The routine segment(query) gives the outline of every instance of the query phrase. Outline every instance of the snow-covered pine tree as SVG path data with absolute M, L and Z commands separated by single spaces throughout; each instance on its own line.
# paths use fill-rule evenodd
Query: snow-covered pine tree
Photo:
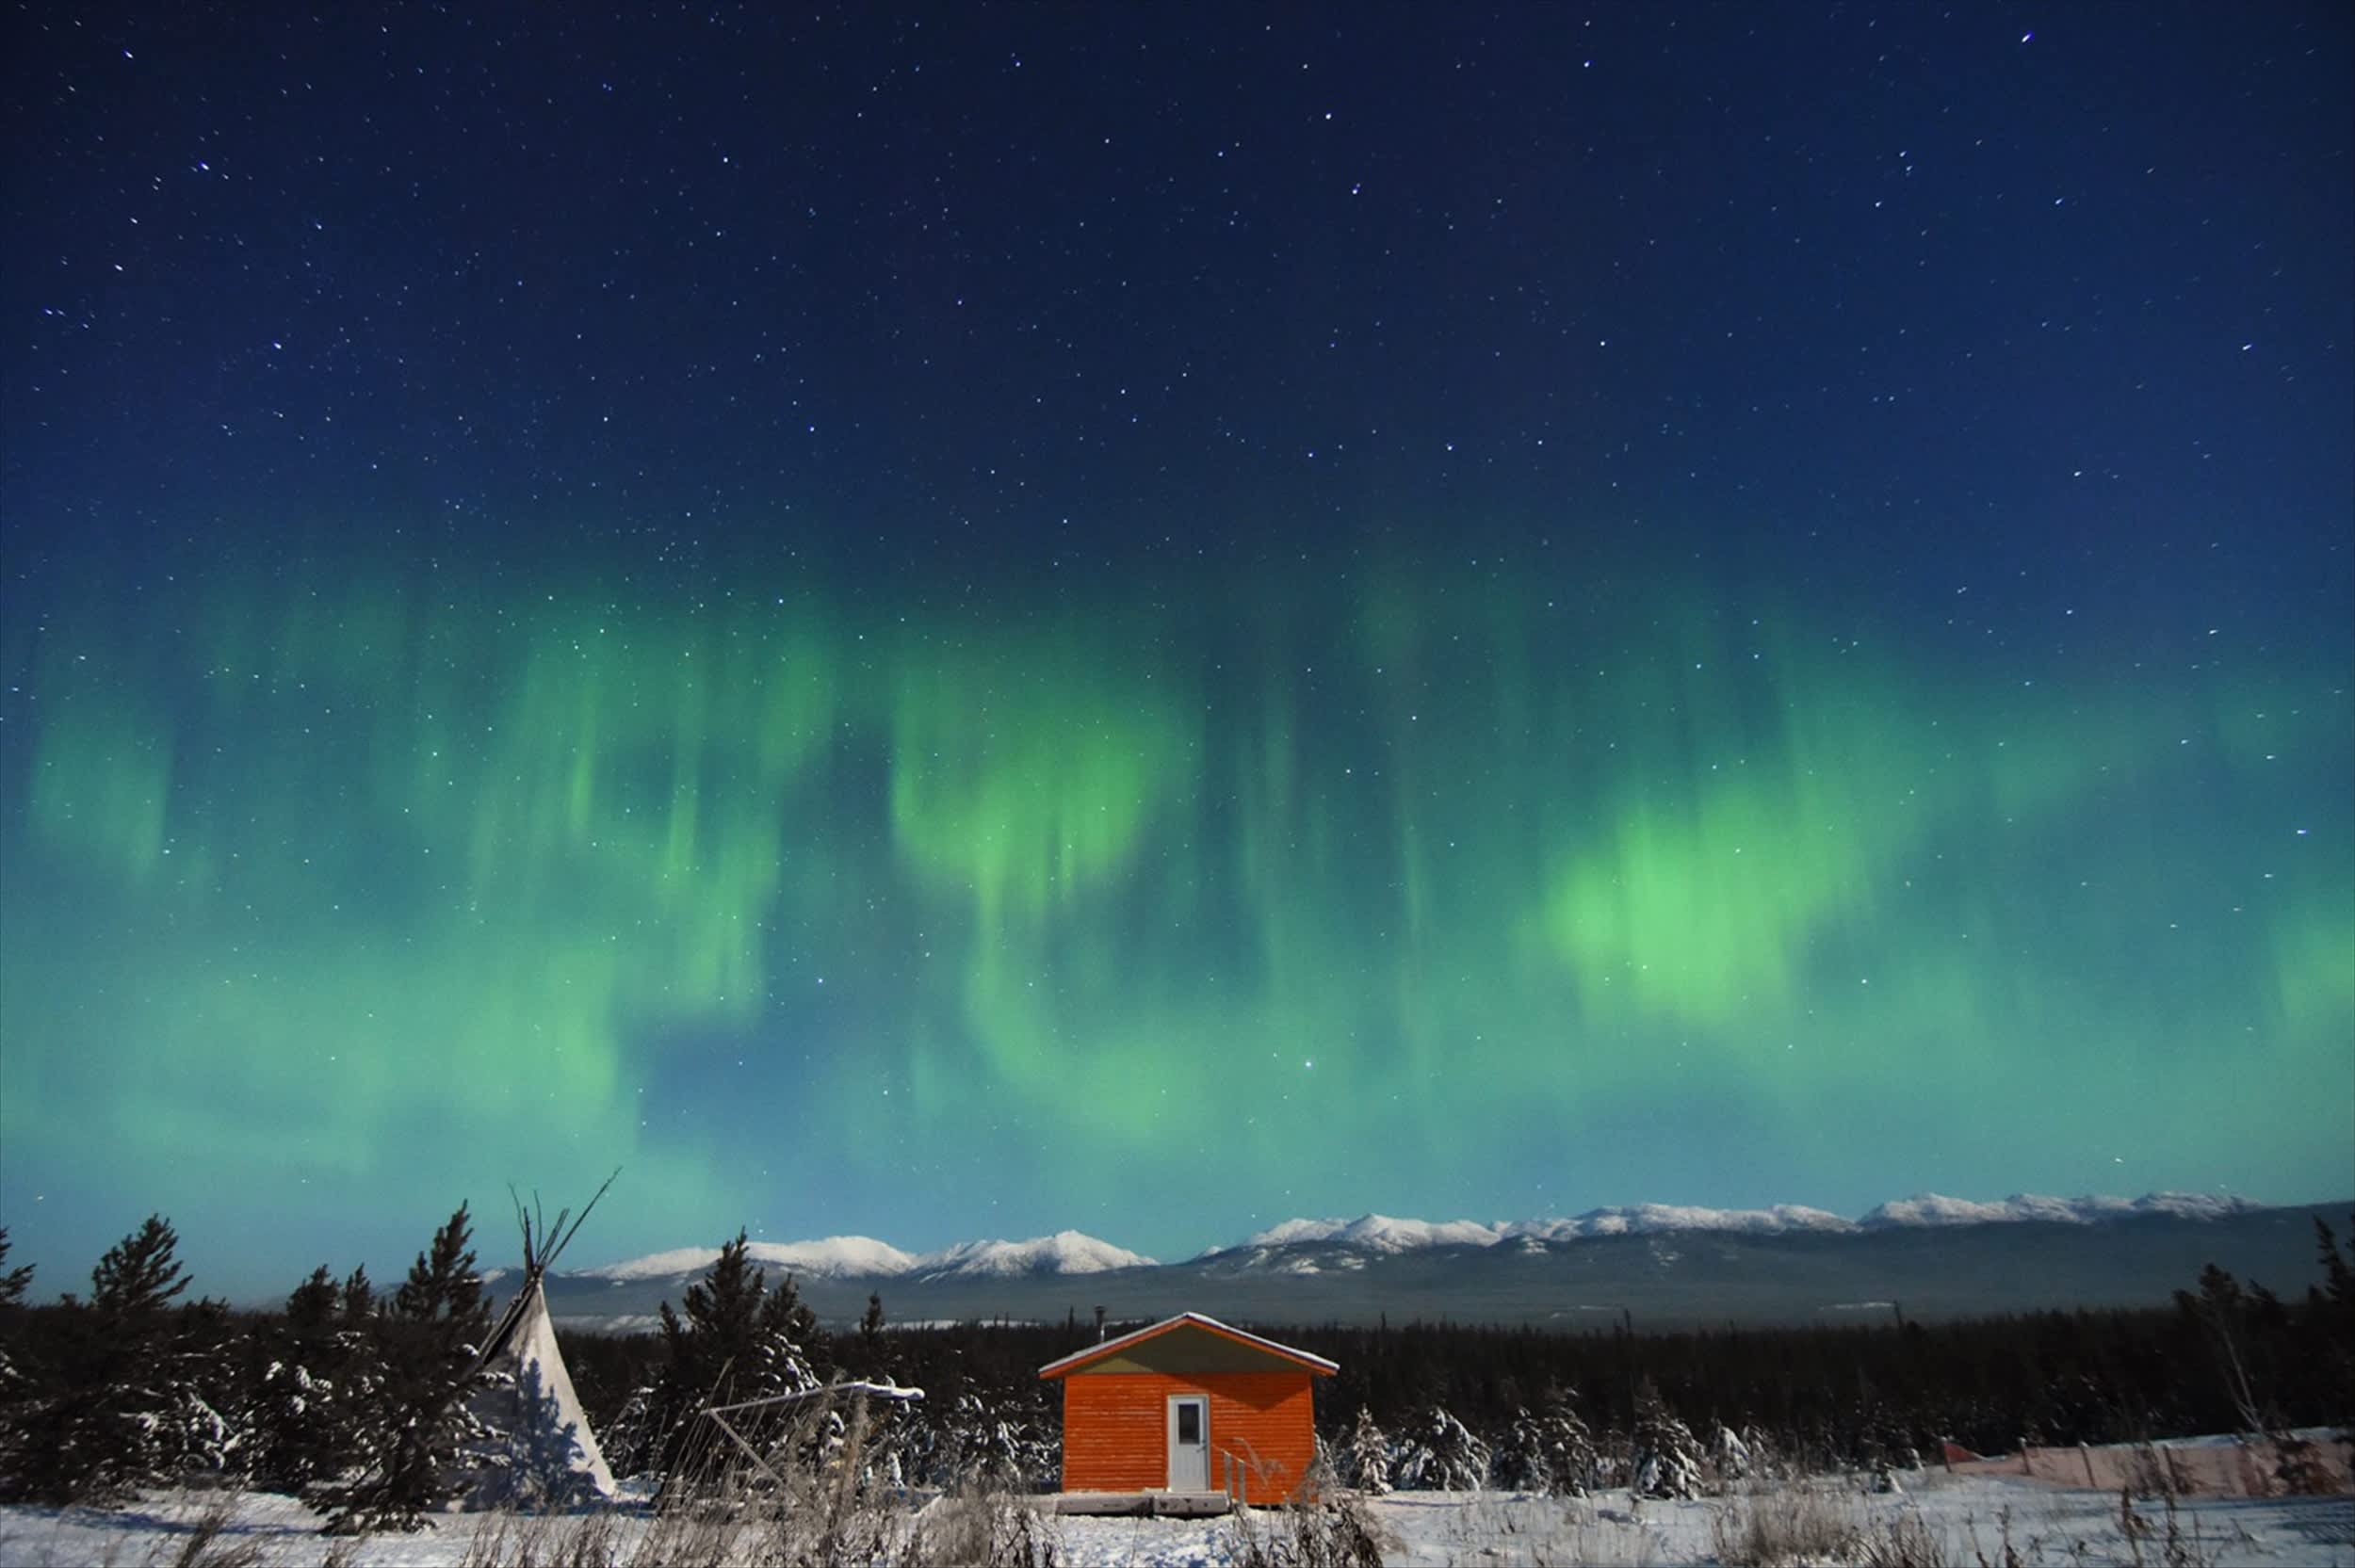
M 656 1422 L 659 1388 L 658 1376 L 635 1384 L 619 1412 L 598 1432 L 599 1445 L 613 1474 L 620 1479 L 641 1475 L 657 1466 L 660 1457 Z
M 5 1269 L 9 1244 L 7 1229 L 0 1226 L 0 1478 L 14 1472 L 13 1456 L 19 1451 L 32 1402 L 32 1380 L 23 1363 L 21 1347 L 24 1314 L 23 1301 L 35 1270 L 29 1264 L 11 1270 Z
M 1669 1409 L 1650 1379 L 1640 1380 L 1635 1394 L 1631 1487 L 1637 1495 L 1668 1498 L 1689 1498 L 1698 1494 L 1701 1479 L 1699 1447 L 1689 1429 Z
M 418 1528 L 425 1511 L 441 1506 L 464 1484 L 459 1466 L 463 1445 L 478 1434 L 465 1402 L 479 1349 L 490 1327 L 489 1304 L 470 1245 L 470 1216 L 463 1203 L 415 1262 L 387 1309 L 370 1319 L 381 1380 L 363 1417 L 374 1428 L 372 1462 L 363 1478 L 333 1490 L 329 1529 L 334 1533 Z
M 1583 1496 L 1594 1482 L 1599 1461 L 1594 1444 L 1567 1390 L 1551 1389 L 1539 1412 L 1519 1411 L 1506 1443 L 1495 1461 L 1498 1483 L 1518 1490 L 1556 1496 Z
M 1721 1421 L 1714 1425 L 1709 1444 L 1710 1459 L 1719 1484 L 1746 1479 L 1750 1477 L 1755 1467 L 1754 1456 L 1746 1441 Z
M 225 1353 L 232 1330 L 218 1302 L 176 1309 L 172 1303 L 188 1283 L 176 1256 L 177 1234 L 158 1214 L 107 1252 L 92 1272 L 92 1293 L 86 1303 L 68 1296 L 49 1393 L 28 1401 L 14 1463 L 0 1476 L 0 1495 L 11 1500 L 67 1502 L 106 1498 L 138 1485 L 175 1479 L 190 1468 L 217 1467 L 227 1454 L 231 1434 L 206 1397 L 208 1383 L 223 1376 L 236 1358 Z
M 1384 1495 L 1392 1491 L 1390 1441 L 1372 1416 L 1370 1409 L 1361 1405 L 1335 1460 L 1342 1482 L 1369 1495 Z
M 1492 1479 L 1501 1490 L 1543 1495 L 1550 1490 L 1551 1471 L 1545 1461 L 1535 1417 L 1525 1406 L 1517 1408 L 1503 1439 L 1494 1452 Z
M 362 1419 L 365 1400 L 375 1387 L 373 1348 L 366 1334 L 373 1295 L 362 1269 L 338 1285 L 323 1264 L 289 1295 L 282 1320 L 264 1330 L 265 1366 L 249 1420 L 252 1434 L 252 1474 L 259 1485 L 300 1496 L 315 1486 L 340 1479 L 367 1457 Z
M 968 1391 L 957 1397 L 947 1408 L 938 1433 L 940 1465 L 945 1484 L 1012 1485 L 1019 1475 L 1021 1453 L 1016 1432 L 976 1394 Z
M 666 1364 L 643 1400 L 644 1440 L 624 1463 L 651 1465 L 676 1481 L 727 1461 L 720 1453 L 721 1433 L 698 1415 L 706 1407 L 812 1390 L 821 1386 L 822 1331 L 788 1275 L 773 1290 L 750 1258 L 748 1234 L 742 1231 L 723 1248 L 702 1280 L 689 1286 L 678 1312 L 663 1301 L 659 1308 Z M 748 1415 L 737 1424 L 761 1445 L 780 1440 L 787 1427 L 803 1413 L 789 1406 Z
M 1490 1449 L 1445 1408 L 1433 1406 L 1412 1431 L 1393 1473 L 1396 1483 L 1402 1488 L 1419 1490 L 1474 1491 L 1486 1487 L 1490 1463 Z
M 739 1398 L 755 1398 L 813 1390 L 822 1383 L 811 1359 L 821 1332 L 815 1317 L 801 1301 L 790 1274 L 761 1299 L 755 1317 L 754 1346 L 745 1391 Z M 754 1283 L 757 1292 L 764 1282 L 756 1272 Z

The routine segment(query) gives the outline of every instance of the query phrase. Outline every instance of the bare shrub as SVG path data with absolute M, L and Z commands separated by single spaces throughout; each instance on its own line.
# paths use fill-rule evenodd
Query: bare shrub
M 1863 1534 L 1857 1559 L 1868 1568 L 1947 1568 L 1957 1560 L 1949 1553 L 1946 1544 L 1917 1511 L 1906 1508 L 1886 1518 L 1875 1520 Z M 2006 1561 L 2015 1560 L 2006 1546 Z
M 1265 1511 L 1242 1508 L 1233 1518 L 1234 1562 L 1241 1568 L 1381 1568 L 1387 1535 L 1357 1495 L 1334 1489 L 1309 1499 Z
M 2162 1514 L 2157 1520 L 2135 1508 L 2131 1489 L 2121 1489 L 2120 1498 L 2120 1526 L 2135 1565 L 2156 1564 L 2158 1568 L 2212 1568 L 2227 1560 L 2228 1545 L 2247 1546 L 2249 1539 L 2244 1533 L 2236 1544 L 2202 1530 L 2197 1518 L 2184 1518 L 2172 1493 L 2161 1495 Z
M 460 1568 L 619 1568 L 623 1559 L 617 1514 L 608 1509 L 576 1514 L 540 1515 L 506 1512 L 486 1516 L 487 1528 L 479 1524 L 459 1560 Z
M 2148 1440 L 2136 1447 L 2130 1467 L 2128 1485 L 2135 1495 L 2147 1498 L 2185 1495 L 2191 1490 L 2171 1455 Z
M 723 1428 L 724 1441 L 695 1445 L 695 1464 L 667 1480 L 654 1521 L 629 1558 L 629 1568 L 680 1568 L 709 1562 L 821 1564 L 888 1562 L 904 1558 L 917 1543 L 896 1503 L 898 1491 L 879 1479 L 869 1452 L 872 1431 L 867 1400 L 855 1395 L 845 1402 L 820 1397 L 749 1416 L 741 1413 Z M 590 1556 L 577 1568 L 599 1568 Z
M 180 1550 L 171 1559 L 172 1568 L 257 1568 L 264 1559 L 259 1545 L 252 1540 L 230 1537 L 227 1532 L 235 1515 L 234 1495 L 217 1496 L 206 1504 L 192 1522 Z

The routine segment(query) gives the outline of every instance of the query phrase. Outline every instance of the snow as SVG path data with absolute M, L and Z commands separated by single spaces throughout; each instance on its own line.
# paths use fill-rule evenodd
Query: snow
M 1756 1209 L 1730 1209 L 1650 1203 L 1594 1208 L 1574 1216 L 1496 1222 L 1463 1220 L 1435 1222 L 1370 1213 L 1356 1220 L 1302 1218 L 1281 1221 L 1235 1244 L 1208 1250 L 1199 1257 L 1305 1274 L 1334 1264 L 1306 1265 L 1285 1254 L 1301 1248 L 1342 1249 L 1362 1254 L 1390 1254 L 1439 1246 L 1490 1247 L 1509 1243 L 1529 1252 L 1593 1237 L 1720 1233 L 1750 1235 L 1849 1234 L 1860 1231 L 2032 1221 L 2084 1224 L 2144 1216 L 2212 1220 L 2265 1207 L 2245 1198 L 2155 1192 L 2136 1199 L 2095 1196 L 2065 1198 L 2022 1193 L 1992 1204 L 1925 1193 L 1878 1205 L 1856 1220 L 1823 1209 L 1789 1204 Z
M 1124 1269 L 1155 1266 L 1156 1260 L 1069 1229 L 1049 1236 L 1020 1241 L 991 1240 L 964 1243 L 923 1257 L 914 1271 L 929 1277 L 1004 1277 L 1031 1274 L 1092 1274 Z
M 1445 1246 L 1492 1247 L 1509 1242 L 1527 1252 L 1591 1237 L 1712 1233 L 1775 1235 L 2034 1221 L 2085 1224 L 2143 1216 L 2214 1220 L 2265 1207 L 2245 1198 L 2159 1191 L 2137 1198 L 2019 1194 L 1998 1202 L 1980 1202 L 1926 1193 L 1880 1204 L 1856 1220 L 1800 1204 L 1732 1209 L 1649 1203 L 1594 1208 L 1574 1216 L 1509 1221 L 1428 1220 L 1370 1213 L 1355 1218 L 1291 1219 L 1198 1257 L 1307 1275 L 1333 1267 L 1362 1268 L 1365 1255 L 1390 1255 Z M 1155 1266 L 1157 1260 L 1073 1230 L 1022 1240 L 975 1240 L 917 1254 L 863 1235 L 748 1245 L 754 1262 L 804 1278 L 1003 1278 L 1039 1274 L 1080 1275 Z M 719 1254 L 716 1247 L 687 1247 L 660 1252 L 614 1264 L 565 1271 L 570 1278 L 623 1283 L 690 1276 L 706 1270 Z M 1283 1254 L 1308 1246 L 1358 1254 L 1307 1265 Z
M 1571 1219 L 1524 1221 L 1505 1228 L 1508 1236 L 1526 1236 L 1547 1240 L 1565 1240 L 1604 1236 L 1676 1234 L 1693 1232 L 1728 1232 L 1746 1234 L 1778 1234 L 1795 1231 L 1846 1232 L 1856 1228 L 1854 1222 L 1825 1210 L 1797 1205 L 1778 1205 L 1764 1209 L 1727 1209 L 1652 1204 L 1596 1208 Z
M 779 1243 L 749 1242 L 747 1256 L 763 1267 L 782 1268 L 802 1278 L 896 1277 L 917 1269 L 924 1260 L 880 1240 L 861 1236 L 838 1236 L 820 1239 Z M 574 1277 L 606 1279 L 618 1283 L 699 1273 L 708 1269 L 720 1253 L 717 1247 L 675 1249 L 609 1266 L 567 1271 Z
M 1291 1220 L 1255 1235 L 1229 1251 L 1279 1248 L 1303 1244 L 1338 1243 L 1372 1253 L 1393 1253 L 1442 1245 L 1490 1246 L 1502 1237 L 1502 1227 L 1467 1220 L 1437 1222 L 1398 1219 L 1371 1213 L 1357 1219 Z
M 1155 1260 L 1070 1229 L 1049 1236 L 1016 1241 L 992 1240 L 964 1242 L 934 1253 L 910 1253 L 872 1237 L 854 1236 L 780 1243 L 752 1242 L 747 1254 L 761 1266 L 783 1269 L 801 1278 L 999 1277 L 1039 1273 L 1083 1274 L 1153 1265 Z M 613 1264 L 568 1271 L 568 1277 L 621 1283 L 694 1275 L 707 1269 L 720 1253 L 718 1248 L 682 1248 Z
M 1637 1502 L 1619 1490 L 1583 1499 L 1550 1499 L 1505 1493 L 1403 1493 L 1367 1501 L 1386 1563 L 1411 1568 L 1470 1562 L 1647 1562 L 1665 1568 L 1718 1561 L 1726 1535 L 1751 1512 L 1810 1508 L 1882 1540 L 1900 1528 L 1936 1545 L 1943 1562 L 2016 1560 L 2024 1568 L 2093 1568 L 2164 1560 L 2240 1568 L 2355 1568 L 2355 1498 L 2192 1497 L 2179 1500 L 2171 1525 L 2158 1501 L 2134 1501 L 2138 1539 L 2129 1539 L 2117 1493 L 2060 1487 L 2016 1476 L 1954 1475 L 1936 1470 L 1905 1473 L 1898 1494 L 1870 1495 L 1856 1478 L 1783 1483 L 1743 1497 Z M 229 1505 L 217 1551 L 249 1551 L 254 1568 L 314 1568 L 333 1544 L 317 1534 L 321 1518 L 292 1499 L 254 1494 L 154 1494 L 122 1511 L 0 1508 L 0 1562 L 17 1565 L 178 1561 L 210 1502 Z M 557 1548 L 569 1541 L 600 1539 L 619 1564 L 645 1543 L 651 1521 L 640 1509 L 535 1519 L 498 1514 L 439 1516 L 418 1535 L 379 1535 L 349 1544 L 349 1568 L 456 1568 L 468 1561 L 514 1560 L 536 1541 L 542 1560 L 566 1560 Z M 1239 1532 L 1280 1539 L 1292 1523 L 1286 1513 L 1262 1510 L 1243 1519 L 1041 1518 L 1040 1533 L 1066 1565 L 1127 1564 L 1141 1568 L 1222 1568 L 1240 1560 Z
M 1881 1204 L 1864 1215 L 1859 1223 L 1864 1229 L 2030 1222 L 2087 1224 L 2137 1217 L 2165 1217 L 2210 1220 L 2259 1210 L 2265 1206 L 2244 1198 L 2159 1191 L 2134 1200 L 2092 1195 L 2066 1198 L 2022 1193 L 1991 1204 L 1926 1193 Z

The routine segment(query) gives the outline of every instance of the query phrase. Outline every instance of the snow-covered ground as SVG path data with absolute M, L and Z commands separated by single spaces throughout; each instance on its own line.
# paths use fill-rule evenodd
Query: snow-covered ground
M 1803 1561 L 1863 1560 L 1869 1546 L 1908 1545 L 1908 1562 L 2072 1568 L 2145 1563 L 2355 1568 L 2355 1498 L 2184 1498 L 2170 1520 L 2162 1502 L 2137 1499 L 2129 1524 L 2117 1494 L 2068 1489 L 2020 1477 L 1928 1473 L 1905 1476 L 1903 1495 L 1876 1495 L 1831 1481 L 1791 1483 L 1744 1498 L 1632 1502 L 1623 1491 L 1573 1501 L 1499 1494 L 1404 1493 L 1368 1503 L 1387 1563 L 1421 1568 L 1448 1564 L 1701 1564 L 1755 1560 L 1743 1546 L 1754 1523 L 1768 1535 L 1811 1529 L 1846 1544 Z M 319 1518 L 296 1502 L 265 1495 L 161 1494 L 125 1511 L 0 1509 L 0 1563 L 18 1568 L 41 1564 L 213 1565 L 447 1568 L 550 1559 L 593 1530 L 597 1542 L 588 1560 L 626 1564 L 656 1526 L 642 1511 L 528 1520 L 498 1515 L 445 1515 L 425 1533 L 341 1542 L 318 1535 Z M 1241 1531 L 1278 1536 L 1291 1528 L 1288 1515 L 1265 1511 L 1244 1519 L 1040 1518 L 1040 1537 L 1064 1564 L 1118 1564 L 1140 1568 L 1221 1568 L 1246 1557 Z M 203 1553 L 189 1553 L 207 1511 L 226 1504 L 219 1533 Z

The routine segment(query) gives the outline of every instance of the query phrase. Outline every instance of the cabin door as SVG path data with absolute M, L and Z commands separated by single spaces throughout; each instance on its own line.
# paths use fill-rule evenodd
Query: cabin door
M 1208 1398 L 1200 1395 L 1177 1395 L 1167 1398 L 1168 1489 L 1174 1492 L 1206 1492 L 1210 1490 L 1208 1419 Z

